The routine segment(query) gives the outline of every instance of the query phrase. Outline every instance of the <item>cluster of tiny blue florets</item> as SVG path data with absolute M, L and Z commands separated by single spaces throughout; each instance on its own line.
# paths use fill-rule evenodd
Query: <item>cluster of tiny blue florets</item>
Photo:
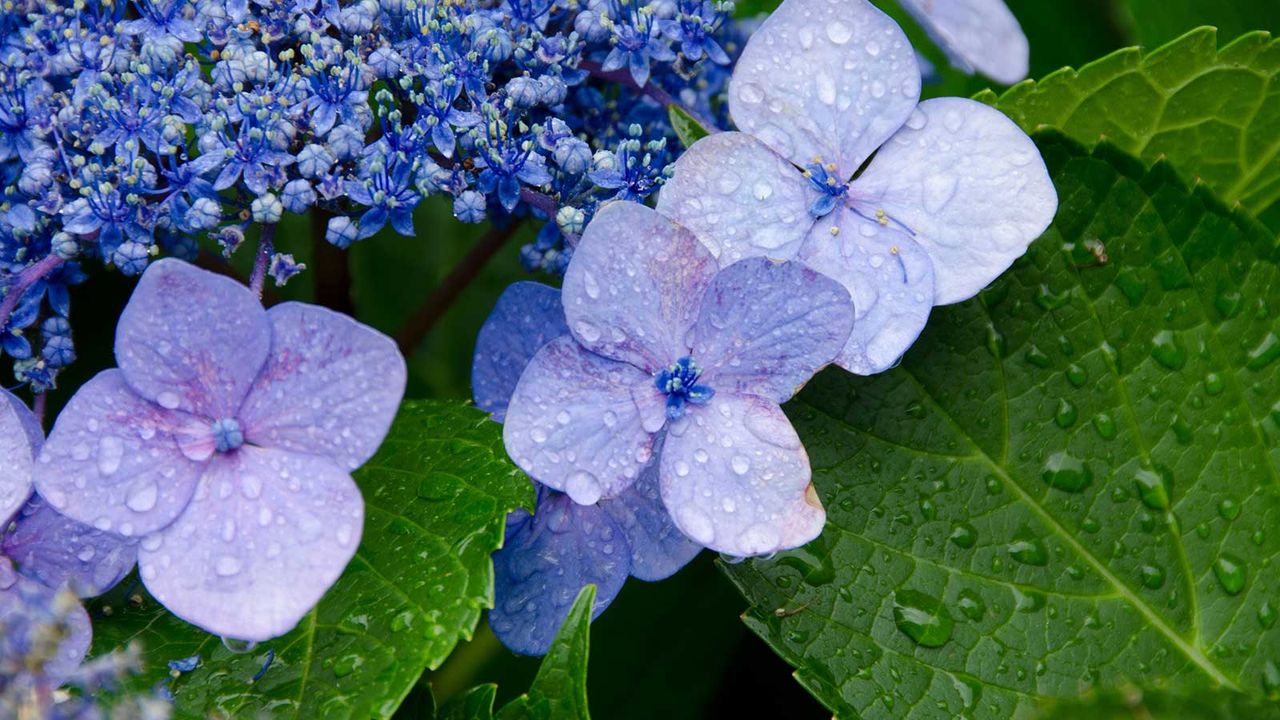
M 191 259 L 204 247 L 231 254 L 255 228 L 318 208 L 328 241 L 342 249 L 387 227 L 412 235 L 414 209 L 427 195 L 449 196 L 457 219 L 471 223 L 532 217 L 546 226 L 521 255 L 528 268 L 559 272 L 598 203 L 611 198 L 644 199 L 665 181 L 677 139 L 668 119 L 668 105 L 678 104 L 693 115 L 722 122 L 730 59 L 744 34 L 732 20 L 733 3 L 705 0 L 189 0 L 11 0 L 0 20 L 0 350 L 14 360 L 19 380 L 43 391 L 73 356 L 67 288 L 86 279 L 82 269 L 105 265 L 135 276 L 161 253 Z M 289 253 L 273 253 L 268 272 L 280 283 L 303 269 Z

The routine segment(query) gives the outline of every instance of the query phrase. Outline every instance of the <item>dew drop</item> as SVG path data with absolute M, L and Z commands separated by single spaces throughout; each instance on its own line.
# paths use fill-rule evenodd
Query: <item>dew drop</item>
M 985 615 L 986 609 L 985 603 L 977 592 L 969 589 L 965 589 L 960 591 L 957 597 L 957 606 L 961 613 L 971 620 L 978 621 Z
M 223 556 L 218 558 L 215 562 L 215 572 L 220 576 L 227 577 L 235 575 L 240 572 L 241 564 L 239 560 L 231 556 Z
M 585 471 L 578 471 L 569 476 L 566 482 L 565 490 L 576 503 L 587 505 L 594 505 L 601 497 L 602 489 L 598 480 L 594 475 Z
M 921 647 L 937 648 L 945 645 L 950 639 L 955 622 L 936 598 L 914 590 L 898 590 L 893 595 L 893 616 L 896 627 Z
M 1154 590 L 1163 587 L 1165 580 L 1165 571 L 1158 566 L 1152 565 L 1145 565 L 1140 569 L 1141 581 L 1144 587 Z
M 140 513 L 149 511 L 155 507 L 158 497 L 158 488 L 155 482 L 151 480 L 145 480 L 132 487 L 126 499 L 126 505 L 129 509 Z
M 750 470 L 750 461 L 746 456 L 740 455 L 735 455 L 731 460 L 731 466 L 733 471 L 739 475 L 744 475 Z
M 158 394 L 156 401 L 162 407 L 169 410 L 173 410 L 178 408 L 180 404 L 180 398 L 178 394 L 170 391 L 165 391 Z
M 977 531 L 971 524 L 962 522 L 954 526 L 953 530 L 949 536 L 949 540 L 958 547 L 965 549 L 971 548 L 976 544 L 977 538 Z
M 1078 412 L 1075 405 L 1069 400 L 1064 398 L 1060 400 L 1054 416 L 1055 423 L 1062 429 L 1066 429 L 1075 424 L 1078 416 Z
M 1187 356 L 1185 351 L 1174 332 L 1169 330 L 1163 330 L 1152 339 L 1153 344 L 1151 354 L 1156 361 L 1167 369 L 1177 371 L 1185 367 Z
M 841 45 L 845 44 L 852 38 L 853 32 L 852 28 L 841 20 L 835 20 L 826 26 L 826 33 L 829 40 L 836 45 Z
M 1016 537 L 1008 546 L 1009 555 L 1015 560 L 1024 564 L 1041 567 L 1048 564 L 1048 553 L 1042 541 L 1025 532 Z
M 1070 493 L 1080 492 L 1092 483 L 1092 472 L 1087 464 L 1080 459 L 1064 451 L 1060 451 L 1049 456 L 1042 470 L 1041 477 L 1044 482 L 1051 487 Z
M 119 470 L 124 453 L 124 446 L 120 439 L 114 436 L 105 436 L 100 439 L 97 460 L 98 471 L 103 476 L 110 476 Z
M 1162 467 L 1158 466 L 1154 469 L 1140 468 L 1135 475 L 1135 482 L 1139 497 L 1146 506 L 1155 510 L 1168 510 L 1171 504 L 1172 488 L 1172 474 Z
M 1231 595 L 1237 595 L 1244 589 L 1246 582 L 1246 570 L 1243 561 L 1230 554 L 1224 553 L 1215 562 L 1213 569 L 1216 577 L 1225 592 Z

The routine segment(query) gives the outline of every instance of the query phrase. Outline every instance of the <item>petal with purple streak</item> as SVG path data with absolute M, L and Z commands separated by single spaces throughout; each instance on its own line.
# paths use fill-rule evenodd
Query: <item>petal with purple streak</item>
M 692 540 L 720 552 L 736 556 L 760 555 L 797 547 L 815 538 L 822 530 L 826 515 L 810 481 L 809 460 L 797 434 L 777 404 L 754 396 L 717 395 L 709 404 L 691 408 L 682 419 L 671 424 L 661 458 L 660 480 L 662 499 L 678 527 Z
M 869 220 L 843 206 L 817 223 L 799 256 L 805 263 L 844 284 L 852 295 L 855 314 L 852 332 L 835 362 L 849 371 L 863 375 L 875 374 L 891 367 L 913 343 L 924 328 L 934 303 L 934 269 L 929 255 L 905 233 Z
M 848 180 L 866 159 L 907 120 L 920 95 L 921 79 L 913 48 L 896 22 L 864 0 L 785 0 L 752 35 L 735 67 L 729 90 L 729 110 L 739 129 L 757 138 L 801 168 L 818 160 L 836 165 L 839 181 Z
M 513 461 L 538 482 L 571 495 L 576 500 L 587 505 L 621 492 L 633 483 L 652 455 L 653 434 L 645 429 L 638 401 L 655 404 L 661 413 L 661 395 L 643 389 L 653 387 L 652 378 L 629 364 L 609 360 L 581 348 L 573 337 L 563 336 L 545 345 L 534 357 L 520 379 L 509 406 L 504 427 L 504 444 Z
M 209 423 L 177 410 L 166 410 L 139 397 L 125 381 L 122 371 L 107 369 L 82 386 L 61 413 L 35 465 L 35 488 L 59 512 L 80 522 L 126 536 L 141 536 L 167 526 L 186 508 L 202 470 L 202 461 L 213 452 Z
M 142 396 L 167 409 L 178 409 L 212 419 L 233 417 L 267 357 L 271 344 L 271 329 L 265 313 L 252 291 L 237 282 L 178 260 L 162 259 L 147 268 L 119 320 L 115 347 L 117 362 L 129 385 Z
M 720 393 L 753 394 L 781 403 L 791 398 L 817 371 L 834 360 L 843 349 L 853 326 L 854 308 L 848 291 L 839 283 L 798 262 L 777 262 L 758 257 L 737 262 L 719 273 L 704 296 L 694 334 L 693 356 L 705 368 L 701 381 Z
M 568 326 L 583 347 L 602 356 L 629 363 L 651 374 L 688 353 L 686 335 L 696 319 L 697 302 L 717 270 L 716 260 L 691 232 L 677 225 L 654 210 L 636 203 L 614 202 L 602 206 L 584 232 L 565 274 L 562 297 Z
M 330 457 L 343 469 L 353 470 L 371 458 L 388 431 L 404 393 L 407 374 L 404 360 L 392 339 L 348 317 L 325 308 L 297 303 L 282 303 L 268 311 L 272 329 L 271 353 L 238 413 L 246 441 L 260 446 Z
M 814 221 L 808 210 L 815 192 L 798 169 L 750 135 L 736 132 L 724 132 L 710 135 L 694 143 L 675 163 L 673 176 L 663 185 L 657 207 L 659 211 L 695 233 L 724 267 L 746 257 L 763 256 L 779 259 L 790 259 L 794 256 Z
M 338 578 L 359 545 L 363 524 L 363 503 L 354 481 L 329 458 L 246 446 L 235 452 L 211 460 L 187 511 L 166 529 L 142 539 L 138 560 L 140 575 L 151 594 L 174 614 L 214 634 L 256 642 L 281 635 L 292 629 Z
M 882 209 L 887 217 L 911 230 L 914 239 L 931 257 L 936 277 L 935 304 L 949 304 L 970 298 L 1010 266 L 1051 223 L 1057 210 L 1057 194 L 1037 146 L 1015 123 L 997 110 L 968 99 L 939 98 L 922 102 L 912 120 L 888 142 L 850 188 L 852 203 L 868 214 Z

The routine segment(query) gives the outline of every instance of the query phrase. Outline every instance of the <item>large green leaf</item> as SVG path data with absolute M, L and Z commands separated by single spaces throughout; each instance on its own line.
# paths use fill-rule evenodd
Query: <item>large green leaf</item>
M 469 638 L 483 607 L 492 606 L 493 573 L 490 555 L 502 542 L 506 512 L 532 501 L 530 482 L 505 458 L 499 426 L 478 410 L 457 402 L 406 402 L 378 454 L 355 474 L 367 504 L 363 541 L 346 571 L 317 607 L 290 633 L 239 655 L 228 650 L 218 639 L 177 619 L 151 600 L 125 587 L 94 605 L 95 655 L 135 641 L 142 645 L 146 669 L 136 682 L 146 688 L 169 676 L 166 662 L 199 655 L 200 665 L 171 682 L 179 717 L 205 718 L 211 715 L 284 718 L 364 718 L 390 716 L 425 668 L 438 666 L 461 638 Z M 272 653 L 275 659 L 256 682 L 251 681 Z
M 1164 163 L 1152 169 L 1104 144 L 1091 153 L 1059 135 L 1037 137 L 1061 197 L 1057 222 L 1004 277 L 974 300 L 936 310 L 927 330 L 898 368 L 869 379 L 827 370 L 786 408 L 811 454 L 816 484 L 830 516 L 825 534 L 804 549 L 726 568 L 751 603 L 745 620 L 797 669 L 798 679 L 839 715 L 875 717 L 1008 716 L 1028 710 L 1041 697 L 1069 697 L 1092 685 L 1212 682 L 1258 695 L 1280 689 L 1280 561 L 1280 275 L 1275 238 L 1247 217 L 1229 210 L 1201 186 L 1190 191 Z
M 1245 35 L 1219 50 L 1214 29 L 1202 28 L 1147 54 L 1136 48 L 1124 49 L 1076 70 L 1064 69 L 1036 82 L 1019 84 L 998 98 L 989 92 L 978 98 L 995 105 L 1029 132 L 1042 127 L 1053 127 L 1090 146 L 1104 139 L 1151 163 L 1165 157 L 1189 180 L 1202 179 L 1228 204 L 1242 203 L 1252 214 L 1280 227 L 1280 68 L 1280 43 L 1264 32 Z
M 497 715 L 498 720 L 589 720 L 586 679 L 589 653 L 591 612 L 596 594 L 595 585 L 587 585 L 581 589 L 547 654 L 543 658 L 528 692 L 516 698 L 502 708 Z M 441 711 L 440 720 L 492 720 L 496 685 L 488 684 L 474 688 L 451 701 Z

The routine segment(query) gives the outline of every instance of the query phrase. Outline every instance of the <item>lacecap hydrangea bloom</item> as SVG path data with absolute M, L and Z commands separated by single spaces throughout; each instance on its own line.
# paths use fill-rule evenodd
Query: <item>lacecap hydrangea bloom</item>
M 174 614 L 215 634 L 243 640 L 263 640 L 288 632 L 336 580 L 355 551 L 362 533 L 363 501 L 349 473 L 369 459 L 384 438 L 405 390 L 405 362 L 390 339 L 347 317 L 319 307 L 287 302 L 265 311 L 248 287 L 175 259 L 156 261 L 144 274 L 120 319 L 116 340 L 117 369 L 106 370 L 82 386 L 61 413 L 35 465 L 36 489 L 60 512 L 100 530 L 139 540 L 138 570 L 149 592 Z
M 565 494 L 538 483 L 535 514 L 520 509 L 508 515 L 504 545 L 493 557 L 495 572 L 495 605 L 488 618 L 497 637 L 510 649 L 525 654 L 541 655 L 547 651 L 581 588 L 590 583 L 597 587 L 593 619 L 608 607 L 629 576 L 649 581 L 664 579 L 679 570 L 702 549 L 674 526 L 660 498 L 657 464 L 649 464 L 634 484 L 618 495 L 587 506 L 575 502 Z M 472 379 L 476 404 L 502 423 L 510 397 L 523 371 L 536 352 L 552 340 L 569 336 L 559 290 L 535 282 L 516 282 L 505 291 L 478 335 Z
M 919 101 L 921 80 L 914 52 L 896 23 L 864 0 L 785 0 L 750 39 L 733 73 L 729 94 L 730 112 L 741 132 L 715 133 L 696 142 L 681 158 L 659 198 L 658 209 L 694 232 L 724 267 L 752 256 L 797 259 L 840 281 L 849 289 L 857 315 L 853 332 L 836 362 L 853 373 L 870 374 L 889 368 L 918 337 L 933 306 L 969 299 L 1013 263 L 1053 220 L 1057 195 L 1035 144 L 1010 119 L 990 107 L 958 97 Z
M 643 205 L 622 201 L 602 207 L 584 233 L 565 275 L 562 298 L 569 334 L 550 341 L 535 354 L 517 383 L 505 416 L 504 441 L 511 458 L 535 480 L 587 505 L 618 495 L 636 483 L 645 467 L 656 463 L 661 499 L 678 529 L 696 543 L 737 557 L 762 554 L 802 545 L 820 533 L 826 516 L 811 484 L 807 454 L 779 405 L 836 355 L 849 335 L 854 315 L 847 292 L 839 284 L 798 263 L 755 258 L 723 268 L 692 233 Z
M 0 388 L 0 698 L 13 698 L 27 691 L 50 693 L 75 673 L 89 650 L 91 635 L 90 618 L 76 598 L 97 595 L 118 582 L 134 566 L 136 543 L 91 528 L 58 514 L 32 492 L 33 459 L 44 438 L 35 416 L 14 396 Z

